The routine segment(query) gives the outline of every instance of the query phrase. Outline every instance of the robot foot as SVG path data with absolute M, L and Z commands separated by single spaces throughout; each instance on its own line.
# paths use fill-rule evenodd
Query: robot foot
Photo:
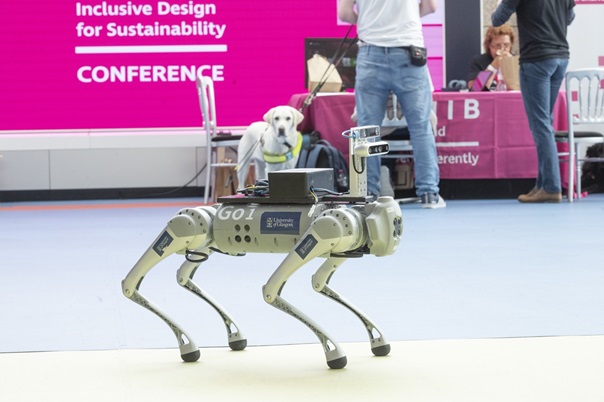
M 195 350 L 195 351 L 181 355 L 182 360 L 187 363 L 194 362 L 198 361 L 200 357 L 200 352 L 199 350 Z
M 245 339 L 240 339 L 242 340 L 238 340 L 229 342 L 229 347 L 234 351 L 240 351 L 245 349 L 247 345 L 247 340 Z
M 372 348 L 372 353 L 376 356 L 385 356 L 389 354 L 391 349 L 391 348 L 389 344 L 384 344 L 386 345 L 377 346 Z
M 327 365 L 332 369 L 340 369 L 344 368 L 347 364 L 347 358 L 348 357 L 344 356 L 343 357 L 337 358 L 333 360 L 327 361 Z

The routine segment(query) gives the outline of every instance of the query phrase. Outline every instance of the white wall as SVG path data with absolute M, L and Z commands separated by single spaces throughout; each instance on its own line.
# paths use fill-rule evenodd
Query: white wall
M 570 50 L 570 58 L 568 70 L 601 66 L 604 67 L 604 41 L 601 40 L 604 38 L 604 4 L 596 4 L 584 5 L 582 4 L 575 6 L 575 19 L 568 29 L 568 38 Z M 604 133 L 604 127 L 600 125 L 585 125 L 578 128 L 591 131 L 596 129 Z
M 579 5 L 575 6 L 575 19 L 568 29 L 568 39 L 571 53 L 569 69 L 585 68 L 599 66 L 604 66 L 604 34 L 604 4 L 594 4 L 592 5 Z
M 14 133 L 0 135 L 0 191 L 131 188 L 168 187 L 180 187 L 192 179 L 205 164 L 205 136 L 200 129 L 169 129 L 171 130 L 126 131 L 47 133 Z M 199 187 L 205 185 L 205 175 L 201 175 L 190 185 Z

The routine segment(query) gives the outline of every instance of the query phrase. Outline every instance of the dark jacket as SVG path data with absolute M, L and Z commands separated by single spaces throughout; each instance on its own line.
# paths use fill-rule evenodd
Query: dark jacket
M 476 78 L 480 72 L 486 70 L 489 65 L 493 62 L 493 59 L 489 53 L 484 53 L 473 57 L 468 72 L 467 81 L 471 81 L 476 79 Z
M 515 11 L 517 16 L 520 50 L 520 62 L 530 62 L 553 58 L 569 58 L 569 46 L 566 38 L 568 26 L 574 18 L 574 0 L 503 0 L 492 15 L 492 22 L 494 26 L 499 26 L 505 23 Z

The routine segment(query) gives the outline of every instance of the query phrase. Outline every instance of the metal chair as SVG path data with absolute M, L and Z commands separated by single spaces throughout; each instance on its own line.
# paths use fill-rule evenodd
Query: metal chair
M 410 137 L 408 132 L 390 136 L 390 134 L 400 129 L 407 127 L 407 122 L 402 108 L 395 95 L 391 93 L 387 102 L 387 109 L 385 117 L 381 124 L 382 139 L 389 143 L 390 149 L 389 153 L 380 157 L 390 159 L 414 160 L 413 149 L 411 143 Z M 432 110 L 430 116 L 430 121 L 433 132 L 436 132 L 437 126 L 437 118 L 436 113 Z M 414 197 L 407 200 L 412 201 L 418 199 Z M 399 202 L 408 202 L 406 200 L 399 200 Z
M 401 130 L 407 127 L 407 122 L 400 104 L 395 94 L 391 93 L 388 99 L 387 104 L 386 113 L 381 124 L 381 128 L 382 140 L 387 141 L 389 145 L 390 149 L 389 153 L 381 156 L 381 158 L 388 159 L 393 159 L 407 161 L 413 161 L 413 150 L 409 135 L 408 130 Z M 406 170 L 404 174 L 406 185 L 413 186 L 413 168 Z M 400 203 L 414 202 L 418 200 L 415 196 L 411 198 L 395 199 Z
M 604 142 L 604 134 L 600 131 L 584 131 L 582 126 L 586 125 L 601 124 L 595 130 L 602 130 L 604 123 L 604 67 L 581 69 L 566 72 L 566 94 L 569 131 L 559 131 L 555 133 L 556 142 L 568 144 L 568 151 L 558 152 L 559 160 L 568 162 L 568 201 L 573 203 L 575 183 L 576 181 L 577 197 L 581 196 L 581 169 L 584 162 L 604 162 L 604 157 L 585 157 L 579 156 L 579 147 Z
M 382 155 L 382 158 L 409 159 L 413 159 L 411 142 L 409 136 L 395 139 L 389 139 L 387 136 L 398 129 L 407 127 L 407 122 L 400 104 L 395 94 L 391 93 L 387 102 L 386 114 L 381 124 L 381 129 L 382 139 L 388 142 L 390 147 L 390 151 L 387 155 Z
M 382 158 L 407 158 L 412 159 L 414 155 L 410 154 L 401 156 L 393 153 L 396 152 L 412 152 L 412 148 L 410 138 L 406 137 L 394 140 L 389 139 L 388 135 L 398 129 L 407 127 L 407 122 L 402 108 L 395 95 L 391 93 L 388 99 L 386 113 L 381 125 L 381 133 L 384 140 L 389 142 L 391 154 L 382 155 Z M 430 116 L 430 121 L 433 131 L 436 132 L 437 126 L 437 116 L 432 110 Z
M 204 195 L 204 203 L 207 204 L 210 198 L 210 193 L 213 197 L 216 193 L 216 185 L 217 169 L 221 167 L 235 167 L 238 163 L 232 162 L 219 161 L 219 158 L 224 157 L 224 151 L 229 148 L 235 152 L 242 135 L 235 135 L 230 132 L 217 132 L 215 97 L 213 81 L 210 77 L 203 77 L 197 77 L 196 82 L 201 113 L 203 120 L 203 125 L 206 135 L 206 175 Z

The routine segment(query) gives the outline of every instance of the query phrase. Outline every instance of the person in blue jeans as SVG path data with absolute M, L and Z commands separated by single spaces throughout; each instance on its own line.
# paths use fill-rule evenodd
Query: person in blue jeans
M 430 116 L 432 99 L 430 78 L 425 62 L 412 58 L 412 46 L 424 48 L 424 41 L 420 17 L 436 11 L 436 0 L 403 0 L 338 0 L 338 17 L 345 22 L 356 24 L 359 41 L 356 69 L 355 96 L 358 122 L 359 126 L 374 125 L 381 125 L 385 115 L 388 96 L 392 92 L 397 96 L 406 117 L 413 149 L 415 182 L 416 192 L 425 208 L 441 208 L 447 206 L 439 193 L 439 169 L 434 135 L 430 122 Z M 367 171 L 368 193 L 376 197 L 380 195 L 380 157 L 367 158 Z
M 553 111 L 557 96 L 569 62 L 569 48 L 567 40 L 567 27 L 574 19 L 574 0 L 502 0 L 492 15 L 492 25 L 497 26 L 504 24 L 515 11 L 517 16 L 520 51 L 520 86 L 526 113 L 537 151 L 538 171 L 535 187 L 528 193 L 519 196 L 518 201 L 526 203 L 561 202 L 561 182 L 559 164 L 553 126 Z

